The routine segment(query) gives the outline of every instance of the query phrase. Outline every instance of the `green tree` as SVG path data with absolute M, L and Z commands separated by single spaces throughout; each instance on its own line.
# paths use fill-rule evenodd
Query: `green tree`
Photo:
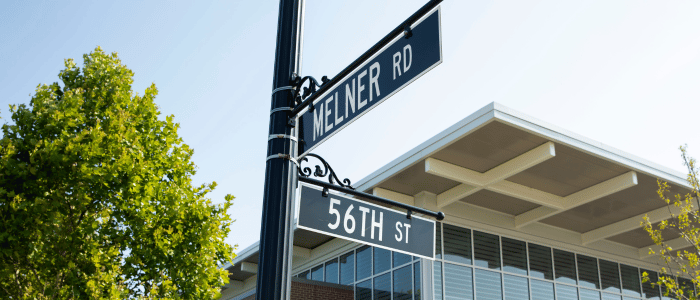
M 171 115 L 162 120 L 154 99 L 158 92 L 153 84 L 141 96 L 132 91 L 133 72 L 120 62 L 116 53 L 108 54 L 98 47 L 85 56 L 82 70 L 72 59 L 65 60 L 65 69 L 58 74 L 62 84 L 39 85 L 29 105 L 10 106 L 13 123 L 3 125 L 0 148 L 0 299 L 83 299 L 148 298 L 207 299 L 218 297 L 220 287 L 228 281 L 227 273 L 217 266 L 233 259 L 233 247 L 224 242 L 232 222 L 227 212 L 234 198 L 227 194 L 223 203 L 215 205 L 206 196 L 217 184 L 194 186 L 191 179 L 197 168 L 191 160 L 193 150 L 176 134 L 179 127 Z
M 687 148 L 682 146 L 680 150 L 683 161 L 688 171 L 687 180 L 691 188 L 690 192 L 684 195 L 679 194 L 671 195 L 670 188 L 667 182 L 657 180 L 659 187 L 657 194 L 667 205 L 669 209 L 670 218 L 655 225 L 650 222 L 649 217 L 645 216 L 641 224 L 655 243 L 661 250 L 655 251 L 649 248 L 650 254 L 657 254 L 665 265 L 660 270 L 658 282 L 652 282 L 653 286 L 660 285 L 666 296 L 673 296 L 677 299 L 698 299 L 699 294 L 693 290 L 693 285 L 697 286 L 700 282 L 700 215 L 697 210 L 700 205 L 700 179 L 697 161 L 687 154 Z M 674 232 L 684 239 L 690 250 L 683 250 L 675 249 L 669 245 L 662 235 L 664 231 Z M 645 271 L 643 281 L 650 281 L 648 274 Z

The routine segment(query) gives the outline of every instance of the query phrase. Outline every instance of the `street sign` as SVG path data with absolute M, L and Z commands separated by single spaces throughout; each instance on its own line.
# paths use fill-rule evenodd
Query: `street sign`
M 439 8 L 412 24 L 410 37 L 398 36 L 364 63 L 317 98 L 312 105 L 302 110 L 298 116 L 297 124 L 301 124 L 299 135 L 301 139 L 299 145 L 301 158 L 327 139 L 412 82 L 442 62 L 440 27 L 440 12 Z
M 303 229 L 378 247 L 407 254 L 429 259 L 434 259 L 435 245 L 435 221 L 418 217 L 414 215 L 408 220 L 406 212 L 401 212 L 349 197 L 330 192 L 327 197 L 322 196 L 322 188 L 308 185 L 301 183 L 300 188 L 299 209 L 297 221 L 297 227 Z

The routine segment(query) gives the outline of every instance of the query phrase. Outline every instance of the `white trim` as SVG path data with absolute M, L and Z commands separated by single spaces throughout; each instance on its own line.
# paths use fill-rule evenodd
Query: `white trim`
M 640 248 L 639 249 L 639 256 L 642 258 L 649 258 L 658 255 L 661 250 L 661 246 L 655 245 L 656 244 Z M 680 237 L 672 240 L 665 241 L 666 245 L 672 248 L 672 250 L 676 250 L 684 248 L 693 245 L 684 238 L 685 237 Z M 653 250 L 655 253 L 651 254 L 649 250 Z
M 241 262 L 240 267 L 241 265 L 241 271 L 250 273 L 257 274 L 258 268 L 258 264 L 253 263 L 243 261 L 245 262 Z

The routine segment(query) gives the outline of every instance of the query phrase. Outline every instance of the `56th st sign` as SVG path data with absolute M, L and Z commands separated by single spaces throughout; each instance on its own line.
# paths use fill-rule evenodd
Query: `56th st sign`
M 322 188 L 300 184 L 299 213 L 296 227 L 357 242 L 434 260 L 435 242 L 435 221 L 413 216 L 409 220 L 406 213 L 397 211 L 342 195 L 331 193 L 326 197 L 322 196 Z
M 411 26 L 411 36 L 407 38 L 400 36 L 395 39 L 352 73 L 319 97 L 312 106 L 307 108 L 300 113 L 297 124 L 302 124 L 299 133 L 301 140 L 299 144 L 300 150 L 300 157 L 305 155 L 321 143 L 418 78 L 442 62 L 440 27 L 440 12 L 439 8 Z

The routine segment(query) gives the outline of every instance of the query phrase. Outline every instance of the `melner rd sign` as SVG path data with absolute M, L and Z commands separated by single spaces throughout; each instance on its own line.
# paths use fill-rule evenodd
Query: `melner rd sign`
M 321 143 L 428 71 L 442 62 L 440 34 L 440 12 L 439 8 L 411 26 L 411 34 L 409 38 L 401 36 L 397 37 L 390 43 L 352 73 L 319 97 L 312 106 L 307 108 L 299 114 L 301 119 L 297 122 L 302 124 L 300 132 L 300 156 L 304 156 Z
M 341 195 L 329 193 L 327 197 L 322 196 L 322 188 L 300 184 L 299 213 L 296 227 L 357 242 L 434 260 L 435 230 L 435 221 L 413 216 L 409 220 L 406 213 L 397 211 Z

